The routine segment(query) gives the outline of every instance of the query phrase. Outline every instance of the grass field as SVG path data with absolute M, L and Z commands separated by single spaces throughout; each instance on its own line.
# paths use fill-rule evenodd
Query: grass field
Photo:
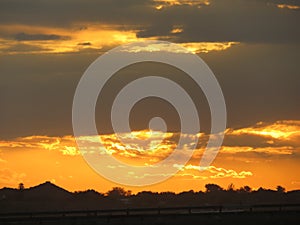
M 137 214 L 115 214 L 97 215 L 89 214 L 72 216 L 70 213 L 67 217 L 63 215 L 59 216 L 54 216 L 48 215 L 36 217 L 34 215 L 27 217 L 22 216 L 18 217 L 1 218 L 0 223 L 2 225 L 11 225 L 15 224 L 20 225 L 31 225 L 42 224 L 49 225 L 53 224 L 62 225 L 99 225 L 103 224 L 118 225 L 133 225 L 137 224 L 154 225 L 179 225 L 186 224 L 191 225 L 195 224 L 200 225 L 225 225 L 230 224 L 254 225 L 266 224 L 275 225 L 296 225 L 300 224 L 300 213 L 299 209 L 294 211 L 247 211 L 249 212 L 244 211 L 228 212 L 194 213 L 190 214 L 177 212 L 178 213 L 173 213 L 149 214 L 145 213 Z

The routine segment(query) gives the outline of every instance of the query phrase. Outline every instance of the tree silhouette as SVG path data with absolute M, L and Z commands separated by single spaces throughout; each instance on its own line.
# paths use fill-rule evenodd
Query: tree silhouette
M 206 191 L 207 193 L 211 192 L 215 192 L 223 190 L 219 185 L 215 184 L 207 184 L 205 185 Z
M 235 187 L 233 183 L 232 183 L 228 185 L 227 190 L 228 191 L 234 191 Z
M 18 189 L 21 191 L 23 191 L 25 188 L 23 183 L 21 183 L 18 185 Z
M 127 191 L 123 188 L 119 187 L 113 187 L 112 190 L 111 190 L 107 192 L 107 196 L 113 198 L 118 198 L 122 197 L 129 196 L 131 195 L 131 191 Z
M 279 185 L 278 185 L 276 189 L 278 191 L 276 192 L 283 193 L 285 192 L 285 188 Z
M 240 205 L 277 204 L 300 204 L 300 190 L 286 191 L 284 187 L 278 185 L 275 190 L 261 188 L 253 190 L 249 186 L 245 186 L 238 188 L 231 184 L 225 189 L 217 184 L 209 183 L 205 185 L 206 192 L 192 190 L 179 193 L 169 192 L 171 191 L 162 192 L 142 191 L 137 193 L 133 193 L 121 187 L 115 187 L 104 194 L 91 190 L 76 192 L 70 192 L 54 185 L 47 183 L 25 189 L 23 183 L 19 183 L 19 188 L 4 188 L 0 189 L 0 213 L 8 212 L 39 211 L 43 210 L 47 211 L 68 210 L 81 210 L 86 209 L 93 210 L 129 208 L 151 208 L 186 207 Z
M 252 188 L 246 185 L 246 186 L 241 187 L 239 190 L 239 192 L 243 192 L 250 193 L 252 189 Z

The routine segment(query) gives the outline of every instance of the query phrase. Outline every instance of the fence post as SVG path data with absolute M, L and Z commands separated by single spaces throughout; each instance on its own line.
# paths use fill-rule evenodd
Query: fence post
M 221 214 L 222 210 L 222 206 L 219 207 L 219 211 Z

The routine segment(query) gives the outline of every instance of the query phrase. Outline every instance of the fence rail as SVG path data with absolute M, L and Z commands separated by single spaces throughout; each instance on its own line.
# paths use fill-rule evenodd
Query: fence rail
M 143 216 L 171 215 L 181 215 L 223 213 L 242 213 L 265 212 L 300 212 L 300 204 L 281 204 L 271 205 L 266 204 L 262 205 L 249 205 L 245 206 L 237 205 L 227 205 L 209 206 L 187 207 L 177 207 L 155 208 L 140 208 L 116 209 L 94 210 L 61 211 L 59 212 L 34 212 L 30 213 L 26 212 L 22 213 L 0 213 L 0 222 L 7 221 L 18 220 L 16 221 L 24 220 L 39 219 L 43 220 L 48 219 L 59 219 L 90 217 L 116 217 Z

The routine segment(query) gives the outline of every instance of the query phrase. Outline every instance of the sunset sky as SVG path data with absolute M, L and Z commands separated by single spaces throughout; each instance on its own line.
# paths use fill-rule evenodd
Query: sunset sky
M 205 183 L 215 183 L 225 188 L 232 183 L 237 187 L 248 185 L 255 189 L 261 187 L 275 189 L 278 184 L 289 190 L 300 189 L 300 57 L 300 2 L 296 0 L 74 0 L 26 0 L 0 0 L 0 187 L 17 187 L 21 181 L 28 188 L 48 180 L 71 191 L 91 189 L 104 192 L 116 186 L 122 186 L 135 192 L 143 190 L 166 191 L 204 190 Z M 180 84 L 192 95 L 199 112 L 201 130 L 197 135 L 181 134 L 192 143 L 199 138 L 195 152 L 187 165 L 171 164 L 180 171 L 162 183 L 144 187 L 127 187 L 107 180 L 95 172 L 85 161 L 75 142 L 72 126 L 72 104 L 76 87 L 83 73 L 96 58 L 111 49 L 122 44 L 148 40 L 162 40 L 176 43 L 199 55 L 213 71 L 223 91 L 227 109 L 227 127 L 223 144 L 216 158 L 207 170 L 201 172 L 199 163 L 210 134 L 210 113 L 205 97 L 179 70 L 159 64 L 149 63 L 134 65 L 117 73 L 103 92 L 102 98 L 98 101 L 96 113 L 97 126 L 102 143 L 115 158 L 133 165 L 152 165 L 162 160 L 174 150 L 180 133 L 177 121 L 179 117 L 170 105 L 156 99 L 143 100 L 132 110 L 131 123 L 135 140 L 127 133 L 118 134 L 128 141 L 124 145 L 112 131 L 109 119 L 111 103 L 122 86 L 136 78 L 137 74 L 166 76 Z M 147 126 L 150 119 L 158 115 L 165 118 L 168 126 L 167 133 L 150 131 Z M 139 146 L 135 139 L 149 140 L 147 145 Z M 95 145 L 93 137 L 85 137 L 89 145 Z M 163 170 L 157 176 L 166 176 Z M 111 167 L 112 174 L 115 168 Z

